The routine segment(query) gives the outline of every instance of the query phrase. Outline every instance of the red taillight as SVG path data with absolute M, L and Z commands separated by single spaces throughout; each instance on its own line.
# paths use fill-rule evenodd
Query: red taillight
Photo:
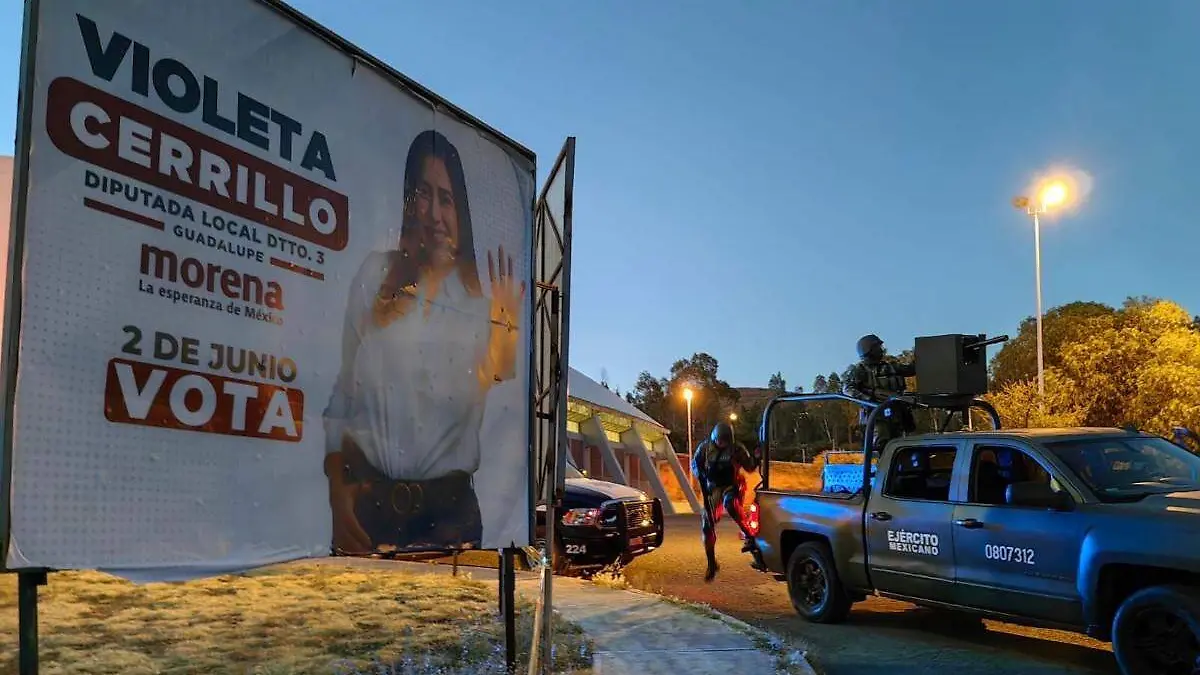
M 749 506 L 747 512 L 747 517 L 746 528 L 752 536 L 758 536 L 760 526 L 758 502 L 752 502 Z

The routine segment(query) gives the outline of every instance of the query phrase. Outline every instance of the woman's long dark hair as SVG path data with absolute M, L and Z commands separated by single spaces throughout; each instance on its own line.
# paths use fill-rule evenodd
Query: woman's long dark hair
M 447 169 L 454 194 L 458 228 L 456 243 L 455 259 L 459 277 L 468 293 L 474 297 L 482 294 L 479 278 L 465 175 L 460 156 L 454 145 L 443 135 L 435 130 L 426 130 L 417 136 L 410 146 L 405 166 L 403 191 L 404 207 L 404 217 L 401 230 L 401 252 L 410 264 L 401 264 L 400 279 L 393 278 L 394 288 L 416 282 L 428 264 L 428 253 L 419 247 L 420 235 L 413 237 L 408 228 L 419 226 L 409 222 L 408 213 L 414 200 L 425 160 L 431 157 L 441 160 Z M 415 244 L 418 250 L 410 250 Z

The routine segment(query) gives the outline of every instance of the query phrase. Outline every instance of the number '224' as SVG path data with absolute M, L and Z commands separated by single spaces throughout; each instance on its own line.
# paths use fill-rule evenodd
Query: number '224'
M 985 558 L 989 560 L 995 560 L 1009 562 L 1015 562 L 1030 565 L 1034 565 L 1035 553 L 1034 549 L 999 545 L 985 544 Z

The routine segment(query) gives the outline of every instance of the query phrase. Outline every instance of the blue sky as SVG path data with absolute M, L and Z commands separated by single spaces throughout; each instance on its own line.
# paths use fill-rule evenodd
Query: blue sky
M 573 366 L 627 389 L 642 369 L 663 375 L 675 358 L 706 350 L 720 360 L 722 375 L 735 385 L 762 386 L 777 369 L 794 385 L 849 363 L 859 335 L 876 331 L 897 351 L 918 335 L 948 332 L 1012 333 L 1034 309 L 1032 229 L 1009 200 L 1044 167 L 1065 163 L 1087 170 L 1094 189 L 1077 213 L 1043 228 L 1044 293 L 1047 307 L 1080 298 L 1118 304 L 1127 295 L 1163 295 L 1200 314 L 1200 285 L 1193 264 L 1200 246 L 1197 143 L 1200 4 L 1184 0 L 1136 4 L 1120 0 L 863 2 L 846 0 L 736 3 L 690 0 L 635 2 L 395 2 L 383 0 L 294 0 L 298 8 L 536 151 L 547 170 L 567 134 L 578 136 L 571 350 Z M 12 153 L 21 5 L 12 1 L 0 9 L 0 96 L 11 103 L 0 111 L 0 153 Z

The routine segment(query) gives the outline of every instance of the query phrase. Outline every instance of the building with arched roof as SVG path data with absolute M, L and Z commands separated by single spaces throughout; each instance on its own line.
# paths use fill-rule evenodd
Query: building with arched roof
M 667 428 L 606 387 L 573 368 L 569 368 L 567 426 L 569 454 L 574 464 L 589 477 L 634 487 L 661 499 L 666 514 L 701 512 L 701 507 L 686 468 L 682 466 L 670 440 Z

